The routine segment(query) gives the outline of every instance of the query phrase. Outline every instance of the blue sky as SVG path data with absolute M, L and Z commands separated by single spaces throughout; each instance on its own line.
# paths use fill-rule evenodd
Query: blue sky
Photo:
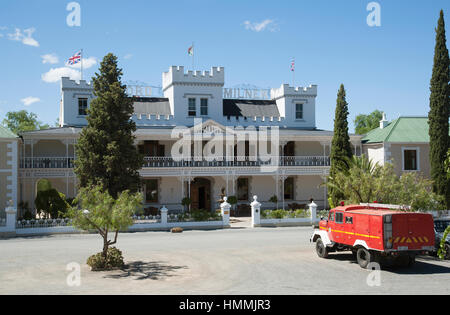
M 440 9 L 444 9 L 449 35 L 450 5 L 449 0 L 417 1 L 377 1 L 381 7 L 381 27 L 369 27 L 366 22 L 368 0 L 265 1 L 219 0 L 162 1 L 134 0 L 130 1 L 78 0 L 81 8 L 81 27 L 69 27 L 66 22 L 68 0 L 2 0 L 0 6 L 0 121 L 6 112 L 24 109 L 36 113 L 41 121 L 54 125 L 59 113 L 60 87 L 56 77 L 61 73 L 74 73 L 75 69 L 66 69 L 65 60 L 81 48 L 85 51 L 86 64 L 85 78 L 90 78 L 97 69 L 99 60 L 110 51 L 116 54 L 124 71 L 123 81 L 140 81 L 152 85 L 161 85 L 161 73 L 173 65 L 191 66 L 191 60 L 187 53 L 188 47 L 195 41 L 195 62 L 197 70 L 209 70 L 211 66 L 225 66 L 227 87 L 245 83 L 265 88 L 292 82 L 289 59 L 296 57 L 296 85 L 318 84 L 319 90 L 316 106 L 317 127 L 332 130 L 337 92 L 340 84 L 345 83 L 350 113 L 350 128 L 353 132 L 353 118 L 360 113 L 368 113 L 376 109 L 386 111 L 388 119 L 394 119 L 401 115 L 427 115 L 429 104 L 429 84 L 432 68 L 436 25 Z

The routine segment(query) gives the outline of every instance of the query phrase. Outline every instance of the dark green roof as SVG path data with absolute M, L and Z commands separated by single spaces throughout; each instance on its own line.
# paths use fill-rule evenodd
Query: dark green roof
M 393 121 L 383 129 L 379 128 L 373 130 L 366 134 L 362 140 L 365 143 L 397 142 L 408 143 L 406 142 L 417 143 L 424 143 L 429 142 L 429 132 L 428 117 L 400 117 Z
M 0 125 L 0 138 L 16 138 L 19 137 L 8 129 Z

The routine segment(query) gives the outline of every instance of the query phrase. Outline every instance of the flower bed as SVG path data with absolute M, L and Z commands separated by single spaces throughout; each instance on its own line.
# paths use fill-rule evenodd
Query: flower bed
M 61 227 L 72 226 L 72 221 L 69 219 L 38 219 L 36 220 L 21 220 L 17 221 L 16 226 L 16 228 L 20 229 L 23 228 L 38 228 L 57 227 Z
M 223 220 L 221 215 L 220 214 L 207 211 L 203 210 L 192 210 L 189 212 L 187 212 L 179 214 L 172 214 L 168 216 L 168 222 L 200 222 L 217 221 L 221 221 Z
M 304 209 L 292 210 L 284 210 L 281 209 L 277 210 L 263 210 L 261 213 L 261 219 L 285 219 L 304 218 L 310 218 L 311 214 L 309 210 Z

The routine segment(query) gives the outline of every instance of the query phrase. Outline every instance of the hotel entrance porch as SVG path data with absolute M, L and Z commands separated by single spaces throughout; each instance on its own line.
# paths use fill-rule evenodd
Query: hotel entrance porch
M 222 197 L 226 196 L 230 199 L 231 195 L 236 197 L 237 203 L 233 205 L 233 210 L 246 208 L 252 200 L 252 196 L 257 195 L 259 201 L 264 204 L 264 209 L 273 209 L 304 208 L 312 199 L 322 208 L 327 207 L 326 196 L 326 187 L 322 185 L 326 177 L 322 175 L 262 175 L 252 176 L 227 174 L 219 176 L 198 176 L 185 174 L 182 176 L 144 177 L 143 188 L 145 207 L 159 208 L 163 206 L 167 207 L 170 212 L 181 212 L 187 209 L 182 203 L 183 198 L 190 198 L 190 208 L 212 211 L 218 210 Z

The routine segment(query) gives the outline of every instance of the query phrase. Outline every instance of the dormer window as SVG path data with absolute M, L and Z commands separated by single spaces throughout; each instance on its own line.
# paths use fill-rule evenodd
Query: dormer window
M 85 116 L 87 115 L 88 103 L 88 99 L 86 98 L 79 98 L 78 101 L 78 115 L 81 116 Z
M 296 105 L 296 109 L 295 116 L 297 120 L 302 120 L 303 118 L 303 104 L 301 103 L 297 103 Z
M 196 99 L 194 98 L 189 98 L 188 101 L 188 116 L 193 117 L 197 116 L 196 115 Z

